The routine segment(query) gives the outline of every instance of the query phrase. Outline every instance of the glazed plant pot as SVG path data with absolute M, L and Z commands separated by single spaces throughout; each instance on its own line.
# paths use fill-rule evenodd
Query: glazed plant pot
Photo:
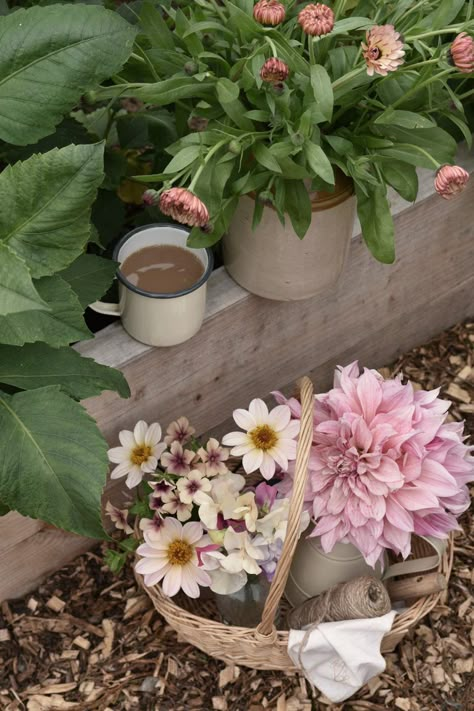
M 253 232 L 252 225 L 254 198 L 246 196 L 241 198 L 229 230 L 223 241 L 223 258 L 226 269 L 238 284 L 252 293 L 268 299 L 287 301 L 307 299 L 334 286 L 342 274 L 348 254 L 353 228 L 356 204 L 352 182 L 341 173 L 337 179 L 334 193 L 317 192 L 310 194 L 312 205 L 312 222 L 304 239 L 299 239 L 293 230 L 288 216 L 282 226 L 274 207 L 265 207 L 261 222 Z

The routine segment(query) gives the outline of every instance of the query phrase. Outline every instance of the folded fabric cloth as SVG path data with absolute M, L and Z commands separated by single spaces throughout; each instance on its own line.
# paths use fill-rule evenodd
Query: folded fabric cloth
M 381 641 L 385 633 L 391 629 L 396 612 L 392 611 L 380 617 L 367 619 L 360 619 L 323 623 L 305 630 L 290 630 L 288 648 L 289 655 L 295 664 L 301 668 L 306 678 L 333 702 L 342 702 L 350 697 L 372 678 L 384 671 L 386 662 L 380 652 Z

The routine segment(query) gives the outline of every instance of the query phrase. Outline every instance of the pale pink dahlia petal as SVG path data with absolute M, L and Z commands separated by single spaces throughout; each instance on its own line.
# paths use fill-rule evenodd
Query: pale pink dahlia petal
M 437 172 L 434 183 L 436 191 L 445 199 L 451 199 L 463 191 L 470 177 L 468 172 L 460 166 L 443 165 Z
M 453 63 L 460 72 L 465 73 L 469 73 L 474 72 L 474 39 L 465 32 L 462 32 L 456 37 L 451 46 L 450 53 Z
M 327 5 L 320 3 L 306 5 L 299 13 L 298 18 L 298 22 L 306 34 L 313 36 L 322 36 L 331 32 L 334 26 L 335 20 L 334 12 Z
M 403 49 L 403 43 L 400 39 L 400 34 L 396 32 L 393 25 L 384 25 L 380 26 L 375 26 L 366 32 L 366 43 L 362 43 L 363 55 L 367 65 L 367 72 L 371 77 L 375 72 L 385 77 L 390 71 L 394 71 L 404 62 L 403 57 L 405 53 Z

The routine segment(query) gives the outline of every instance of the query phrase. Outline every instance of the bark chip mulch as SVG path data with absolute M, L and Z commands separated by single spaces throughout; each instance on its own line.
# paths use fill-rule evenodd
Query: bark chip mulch
M 394 653 L 387 655 L 387 670 L 346 703 L 334 706 L 302 680 L 279 673 L 253 671 L 213 660 L 178 638 L 153 609 L 147 597 L 138 590 L 130 569 L 125 569 L 117 579 L 103 564 L 101 547 L 87 553 L 49 578 L 38 590 L 22 599 L 1 604 L 0 622 L 0 708 L 9 711 L 134 711 L 371 711 L 395 710 L 410 711 L 474 711 L 473 649 L 474 645 L 474 572 L 473 568 L 474 538 L 473 514 L 468 511 L 462 518 L 462 531 L 456 535 L 454 570 L 448 590 L 440 604 L 405 639 Z M 442 394 L 453 400 L 450 417 L 466 421 L 469 434 L 474 433 L 474 323 L 465 323 L 450 329 L 431 342 L 400 357 L 390 369 L 381 369 L 384 375 L 401 372 L 422 388 L 442 387 Z

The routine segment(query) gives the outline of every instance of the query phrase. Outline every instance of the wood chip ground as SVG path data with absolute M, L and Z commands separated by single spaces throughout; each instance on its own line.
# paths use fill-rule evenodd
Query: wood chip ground
M 180 639 L 151 608 L 148 598 L 138 591 L 129 568 L 117 578 L 103 565 L 100 546 L 52 575 L 33 595 L 0 606 L 0 708 L 9 711 L 214 711 L 381 711 L 385 709 L 408 711 L 474 711 L 473 649 L 474 645 L 474 535 L 473 514 L 468 512 L 462 517 L 462 529 L 456 537 L 454 570 L 449 589 L 438 607 L 387 658 L 387 670 L 347 702 L 335 706 L 301 680 L 281 673 L 257 672 L 213 660 Z M 439 338 L 400 357 L 390 369 L 383 369 L 384 375 L 401 372 L 423 388 L 439 387 L 454 403 L 449 416 L 456 420 L 465 420 L 471 436 L 474 431 L 474 323 L 465 323 L 443 333 Z

